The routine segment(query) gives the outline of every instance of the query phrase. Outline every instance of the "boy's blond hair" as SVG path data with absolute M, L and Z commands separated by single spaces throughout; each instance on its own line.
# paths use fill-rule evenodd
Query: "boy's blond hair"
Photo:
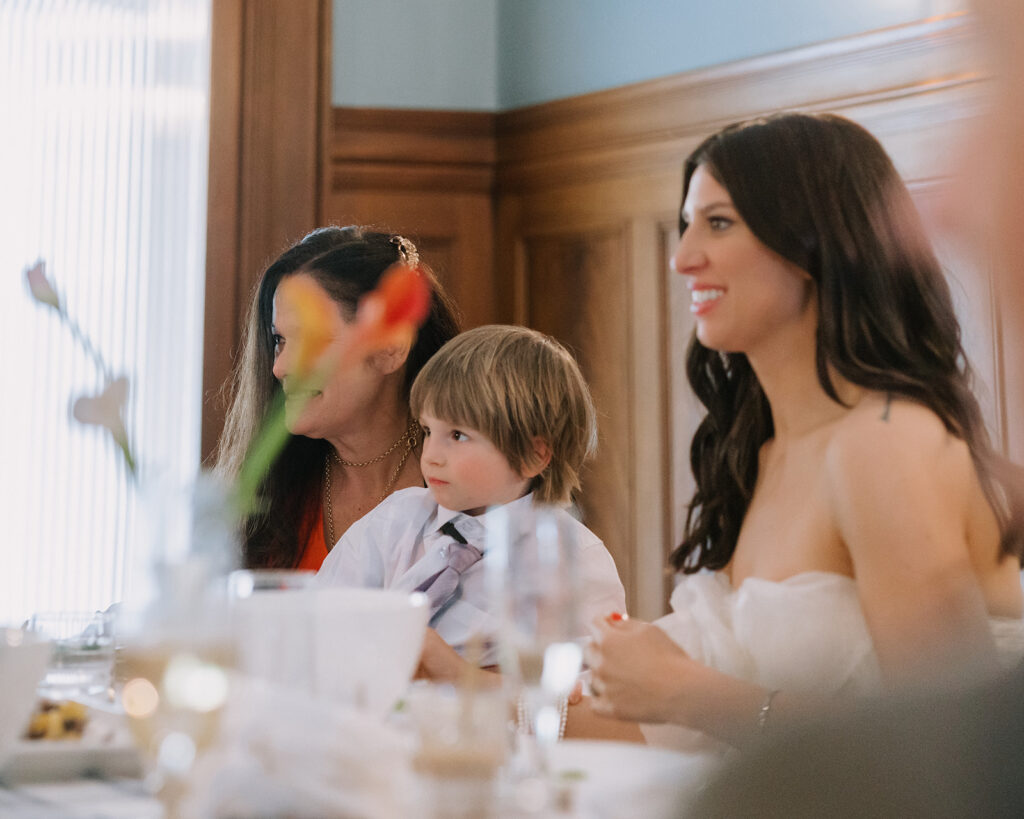
M 540 439 L 551 449 L 551 460 L 530 486 L 539 502 L 565 503 L 579 486 L 581 466 L 597 447 L 596 414 L 590 392 L 573 356 L 555 339 L 534 330 L 519 326 L 491 325 L 468 330 L 447 342 L 423 367 L 412 386 L 410 405 L 414 418 L 425 412 L 455 425 L 462 425 L 485 434 L 518 473 L 537 461 L 533 441 Z

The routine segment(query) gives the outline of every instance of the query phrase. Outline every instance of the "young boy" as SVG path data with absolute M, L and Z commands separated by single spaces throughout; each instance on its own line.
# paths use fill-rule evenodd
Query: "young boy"
M 430 625 L 460 654 L 473 636 L 485 646 L 480 666 L 496 663 L 494 640 L 499 625 L 485 583 L 488 529 L 496 525 L 492 509 L 502 505 L 511 529 L 509 543 L 516 543 L 516 525 L 524 526 L 532 503 L 566 505 L 579 483 L 579 471 L 596 444 L 595 412 L 589 391 L 574 359 L 557 341 L 528 328 L 496 325 L 471 329 L 448 342 L 422 369 L 412 387 L 410 405 L 424 430 L 421 469 L 427 488 L 410 488 L 394 493 L 347 530 L 323 563 L 318 580 L 325 585 L 376 587 L 425 592 L 432 604 Z M 561 508 L 557 512 L 575 536 L 576 564 L 581 576 L 580 620 L 585 626 L 593 617 L 626 610 L 624 591 L 611 556 L 599 538 Z

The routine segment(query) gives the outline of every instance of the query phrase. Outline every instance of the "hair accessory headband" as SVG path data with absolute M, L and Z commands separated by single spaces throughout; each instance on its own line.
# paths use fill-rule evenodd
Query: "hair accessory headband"
M 411 267 L 417 267 L 419 264 L 419 256 L 417 248 L 412 241 L 400 235 L 395 235 L 391 237 L 390 241 L 398 246 L 401 259 L 405 264 Z

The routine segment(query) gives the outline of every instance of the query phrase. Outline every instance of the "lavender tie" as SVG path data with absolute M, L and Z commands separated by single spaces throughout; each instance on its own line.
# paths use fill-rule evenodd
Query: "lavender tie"
M 446 564 L 441 570 L 424 580 L 415 590 L 426 593 L 431 605 L 431 618 L 446 605 L 458 588 L 462 574 L 482 558 L 482 551 L 469 544 L 456 528 L 452 522 L 448 521 L 440 527 L 440 532 L 448 537 L 450 541 L 441 546 L 440 552 Z

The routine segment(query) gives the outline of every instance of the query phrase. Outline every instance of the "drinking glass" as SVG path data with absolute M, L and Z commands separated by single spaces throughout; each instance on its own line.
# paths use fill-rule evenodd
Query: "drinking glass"
M 491 558 L 489 580 L 495 599 L 502 601 L 499 645 L 501 670 L 516 693 L 520 721 L 528 724 L 533 733 L 522 735 L 517 774 L 521 780 L 531 780 L 546 782 L 538 799 L 550 799 L 547 777 L 546 749 L 558 740 L 564 726 L 565 700 L 576 683 L 582 666 L 584 627 L 579 617 L 580 580 L 577 563 L 576 523 L 559 509 L 535 504 L 531 510 L 517 512 L 513 518 L 503 506 L 490 512 L 497 518 L 488 547 Z
M 316 574 L 307 570 L 264 570 L 236 570 L 228 576 L 228 594 L 234 643 L 237 654 L 238 670 L 248 676 L 299 694 L 311 694 L 313 690 L 314 664 L 313 659 L 313 631 L 315 624 L 311 590 Z
M 418 741 L 413 763 L 421 787 L 420 810 L 427 819 L 484 819 L 495 815 L 498 809 L 497 772 L 505 760 L 508 743 L 508 717 L 507 700 L 501 688 L 486 688 L 467 679 L 459 686 L 426 682 L 413 683 L 407 695 L 407 705 Z
M 106 696 L 110 690 L 114 660 L 114 615 L 110 612 L 41 612 L 33 615 L 25 625 L 25 629 L 38 634 L 52 643 L 51 660 L 46 673 L 38 688 L 39 695 L 50 700 L 89 699 Z
M 235 658 L 228 611 L 226 575 L 237 549 L 234 543 L 235 532 L 219 487 L 201 478 L 193 483 L 162 482 L 146 487 L 142 497 L 139 542 L 148 542 L 144 561 L 137 566 L 126 602 L 119 614 L 118 654 L 115 669 L 119 699 L 147 767 L 147 785 L 162 801 L 167 819 L 179 817 L 181 800 L 198 757 L 217 739 L 221 714 L 227 704 Z
M 228 594 L 231 599 L 244 599 L 258 593 L 270 591 L 292 591 L 313 588 L 316 574 L 313 570 L 289 569 L 240 569 L 231 572 L 228 577 Z

